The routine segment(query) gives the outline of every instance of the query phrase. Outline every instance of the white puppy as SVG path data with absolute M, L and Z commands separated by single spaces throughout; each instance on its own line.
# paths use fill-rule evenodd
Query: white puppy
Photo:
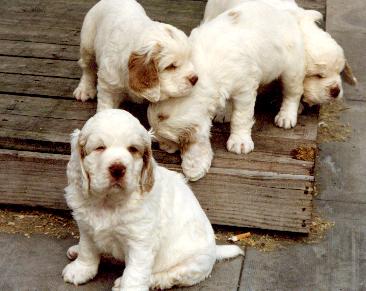
M 76 260 L 67 265 L 63 271 L 64 280 L 76 285 L 85 283 L 96 276 L 101 253 L 108 253 L 125 262 L 126 266 L 122 277 L 116 280 L 113 290 L 147 290 L 151 288 L 169 288 L 175 285 L 189 286 L 197 283 L 208 277 L 216 260 L 234 257 L 243 253 L 239 246 L 216 246 L 214 232 L 207 217 L 181 174 L 166 169 L 157 165 L 152 156 L 150 136 L 138 120 L 126 111 L 111 109 L 98 113 L 87 122 L 81 131 L 77 130 L 72 134 L 71 149 L 71 158 L 67 167 L 68 185 L 66 189 L 66 200 L 79 227 L 80 239 L 78 246 L 71 247 L 68 252 L 69 257 L 77 257 Z
M 204 22 L 211 20 L 220 14 L 241 4 L 252 1 L 260 1 L 276 8 L 290 12 L 296 17 L 299 23 L 303 36 L 305 48 L 305 53 L 306 75 L 304 81 L 304 96 L 303 101 L 310 105 L 327 103 L 335 99 L 343 97 L 343 89 L 341 75 L 343 73 L 346 81 L 352 85 L 356 85 L 357 81 L 353 75 L 350 67 L 345 60 L 345 56 L 343 50 L 330 35 L 319 27 L 316 23 L 322 20 L 322 14 L 314 10 L 305 10 L 298 6 L 294 0 L 209 0 L 206 6 L 204 17 Z
M 151 102 L 155 102 L 170 97 L 180 97 L 188 94 L 198 79 L 190 59 L 191 52 L 187 36 L 181 31 L 170 25 L 152 21 L 146 14 L 142 6 L 134 0 L 101 0 L 85 16 L 81 32 L 80 57 L 79 64 L 83 70 L 80 82 L 74 93 L 76 99 L 84 101 L 90 98 L 94 98 L 96 93 L 96 82 L 98 91 L 98 111 L 110 108 L 117 108 L 127 95 L 135 102 L 140 102 L 145 99 Z
M 222 14 L 210 21 L 204 23 L 193 31 L 190 37 L 193 62 L 200 78 L 192 92 L 187 98 L 171 99 L 150 105 L 148 112 L 149 121 L 156 134 L 157 140 L 162 143 L 162 148 L 173 151 L 180 147 L 182 158 L 182 168 L 186 176 L 192 180 L 196 180 L 202 177 L 208 170 L 213 156 L 209 138 L 212 118 L 224 107 L 227 100 L 231 99 L 233 103 L 233 111 L 231 119 L 231 133 L 227 143 L 227 149 L 237 154 L 248 153 L 253 150 L 254 146 L 251 136 L 251 130 L 254 123 L 254 107 L 259 86 L 269 83 L 278 78 L 282 79 L 284 96 L 281 108 L 275 119 L 276 125 L 286 128 L 295 127 L 297 120 L 297 112 L 303 91 L 303 82 L 305 74 L 305 55 L 301 32 L 297 21 L 293 15 L 261 2 L 252 1 L 240 5 Z

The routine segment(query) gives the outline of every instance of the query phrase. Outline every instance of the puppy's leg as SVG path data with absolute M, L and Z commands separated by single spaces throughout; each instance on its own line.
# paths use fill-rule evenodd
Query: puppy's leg
M 82 70 L 82 76 L 79 83 L 78 87 L 74 90 L 73 94 L 76 99 L 81 101 L 85 101 L 89 99 L 93 99 L 95 97 L 96 93 L 97 68 L 94 54 L 92 50 L 91 51 L 85 48 L 81 47 L 80 54 L 81 52 L 81 57 L 78 62 Z
M 211 162 L 213 157 L 213 153 L 210 140 L 210 134 L 211 122 L 208 116 L 206 120 L 202 120 L 200 126 L 195 129 L 189 136 L 189 138 L 184 140 L 185 141 L 180 141 L 180 146 L 182 162 L 182 169 L 185 176 L 191 181 L 196 181 L 202 178 L 208 171 L 211 166 Z
M 90 10 L 87 14 L 84 20 L 80 36 L 81 36 L 80 49 L 80 59 L 78 63 L 82 70 L 82 76 L 79 83 L 78 87 L 74 91 L 73 96 L 78 100 L 85 101 L 94 98 L 96 94 L 97 65 L 96 64 L 94 48 L 94 43 L 96 32 L 97 20 L 96 22 L 94 10 Z
M 281 77 L 283 85 L 283 99 L 281 107 L 279 112 L 275 118 L 275 124 L 280 127 L 287 129 L 291 128 L 296 126 L 299 107 L 300 101 L 304 90 L 303 87 L 304 75 L 298 72 L 289 71 L 291 72 L 285 72 Z
M 78 251 L 77 259 L 66 266 L 63 271 L 62 274 L 64 281 L 72 284 L 77 285 L 85 283 L 95 277 L 97 273 L 98 268 L 100 260 L 100 255 L 89 235 L 80 229 L 80 240 L 78 246 L 79 250 Z
M 215 262 L 215 256 L 203 255 L 196 255 L 186 260 L 180 264 L 167 271 L 156 273 L 152 275 L 151 280 L 150 288 L 162 289 L 166 289 L 170 288 L 174 286 L 191 286 L 197 284 L 202 281 L 206 279 L 210 274 L 213 266 Z
M 102 110 L 109 109 L 113 109 L 118 108 L 123 99 L 122 94 L 119 92 L 105 88 L 108 86 L 100 86 L 99 81 L 98 83 L 98 95 L 97 112 L 104 111 Z
M 146 246 L 141 244 L 140 246 L 131 246 L 131 248 L 126 255 L 126 267 L 123 273 L 123 276 L 115 280 L 114 285 L 111 291 L 120 291 L 124 290 L 133 291 L 148 291 L 150 282 L 152 267 L 153 267 L 154 257 L 152 249 Z
M 251 130 L 254 123 L 254 111 L 256 96 L 256 88 L 237 95 L 233 97 L 233 109 L 231 119 L 231 133 L 229 138 L 227 142 L 227 148 L 228 150 L 237 154 L 245 153 L 246 154 L 250 152 L 254 149 L 254 145 L 253 141 L 251 137 Z

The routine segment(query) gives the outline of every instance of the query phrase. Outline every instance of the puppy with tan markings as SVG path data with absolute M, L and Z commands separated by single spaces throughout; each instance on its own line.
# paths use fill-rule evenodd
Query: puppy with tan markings
M 163 144 L 163 148 L 173 152 L 179 147 L 181 151 L 183 172 L 191 180 L 196 180 L 204 176 L 210 166 L 213 155 L 210 142 L 210 129 L 213 117 L 224 108 L 229 99 L 233 104 L 233 110 L 231 118 L 231 130 L 227 145 L 229 151 L 239 154 L 246 154 L 254 150 L 254 144 L 251 136 L 251 132 L 254 121 L 254 108 L 259 87 L 268 84 L 277 79 L 281 78 L 283 85 L 283 101 L 280 110 L 275 119 L 277 125 L 284 128 L 290 128 L 296 126 L 298 109 L 301 97 L 304 91 L 303 82 L 305 75 L 305 50 L 299 25 L 295 17 L 288 13 L 259 1 L 249 1 L 221 14 L 212 20 L 204 23 L 192 31 L 190 38 L 192 45 L 192 60 L 200 78 L 192 92 L 188 97 L 176 99 L 170 99 L 150 105 L 148 112 L 149 121 L 155 133 L 157 140 Z M 161 116 L 170 116 L 162 121 Z
M 142 6 L 134 0 L 101 0 L 85 16 L 81 32 L 80 57 L 79 64 L 82 69 L 82 76 L 79 84 L 74 93 L 75 98 L 82 101 L 93 98 L 98 90 L 98 111 L 111 108 L 117 108 L 122 101 L 128 96 L 133 102 L 141 102 L 145 99 L 151 102 L 156 102 L 171 97 L 181 97 L 189 94 L 198 79 L 190 59 L 191 51 L 187 36 L 181 31 L 170 25 L 153 21 L 147 16 Z
M 152 156 L 151 149 L 151 137 L 139 121 L 126 111 L 115 109 L 109 109 L 98 113 L 87 122 L 81 131 L 77 130 L 72 134 L 71 149 L 71 157 L 67 167 L 68 184 L 65 195 L 68 205 L 73 211 L 73 215 L 78 224 L 80 235 L 79 244 L 70 248 L 67 253 L 68 257 L 75 260 L 65 267 L 62 274 L 65 281 L 77 285 L 85 283 L 93 278 L 97 273 L 101 254 L 107 253 L 125 262 L 126 266 L 122 277 L 116 280 L 113 290 L 126 291 L 146 291 L 150 288 L 166 289 L 174 285 L 189 286 L 196 284 L 208 277 L 216 260 L 238 256 L 244 254 L 238 246 L 216 246 L 213 229 L 207 217 L 181 174 L 169 170 L 157 165 Z
M 289 12 L 295 16 L 298 21 L 303 37 L 305 49 L 305 55 L 306 73 L 304 81 L 304 92 L 303 101 L 310 105 L 323 104 L 343 97 L 343 89 L 341 75 L 343 75 L 345 81 L 352 85 L 356 85 L 357 80 L 353 74 L 351 68 L 345 58 L 344 52 L 340 45 L 330 35 L 316 24 L 321 21 L 323 17 L 320 12 L 313 10 L 306 10 L 298 6 L 295 0 L 209 0 L 206 5 L 203 23 L 204 22 L 210 21 L 222 13 L 235 7 L 243 3 L 258 1 L 282 10 Z

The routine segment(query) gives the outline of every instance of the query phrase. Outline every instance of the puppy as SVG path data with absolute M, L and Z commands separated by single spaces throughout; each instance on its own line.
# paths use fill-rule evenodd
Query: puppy
M 214 232 L 208 219 L 181 174 L 166 169 L 157 165 L 152 156 L 150 136 L 137 119 L 125 111 L 114 109 L 109 109 L 98 113 L 87 122 L 81 131 L 77 130 L 72 134 L 71 149 L 71 158 L 67 167 L 68 184 L 65 197 L 79 226 L 80 236 L 79 244 L 69 249 L 68 256 L 77 259 L 65 267 L 62 274 L 65 281 L 76 285 L 85 283 L 96 276 L 101 253 L 107 253 L 125 262 L 126 266 L 122 277 L 116 280 L 112 290 L 147 290 L 151 288 L 167 289 L 175 285 L 188 286 L 196 284 L 208 277 L 216 260 L 238 256 L 244 254 L 238 246 L 216 246 Z
M 346 82 L 352 85 L 356 85 L 357 81 L 352 72 L 352 70 L 345 58 L 344 51 L 334 39 L 317 25 L 323 18 L 320 12 L 313 10 L 305 10 L 298 6 L 294 0 L 209 0 L 205 9 L 204 22 L 210 21 L 221 13 L 241 4 L 252 1 L 260 1 L 279 9 L 287 11 L 293 14 L 298 21 L 303 37 L 305 49 L 305 58 L 306 70 L 304 82 L 304 92 L 303 101 L 310 105 L 323 104 L 343 97 L 343 89 L 341 75 L 343 75 Z
M 186 98 L 172 99 L 150 105 L 148 112 L 149 121 L 156 135 L 157 140 L 163 144 L 163 149 L 167 149 L 171 152 L 180 148 L 182 159 L 182 170 L 190 180 L 196 180 L 204 176 L 210 167 L 213 154 L 210 143 L 210 129 L 213 117 L 224 108 L 228 99 L 234 103 L 231 119 L 231 133 L 227 143 L 227 150 L 238 154 L 251 152 L 255 147 L 251 137 L 251 130 L 254 123 L 254 107 L 258 88 L 275 80 L 281 78 L 283 85 L 283 100 L 281 108 L 275 119 L 277 125 L 284 128 L 290 128 L 296 126 L 299 103 L 304 90 L 303 83 L 305 75 L 305 50 L 299 25 L 295 17 L 291 14 L 258 1 L 249 1 L 234 8 L 201 25 L 192 32 L 190 39 L 192 46 L 192 56 L 194 65 L 199 75 L 200 79 L 190 95 Z
M 97 111 L 118 107 L 121 101 L 128 95 L 133 102 L 141 102 L 145 99 L 151 102 L 155 102 L 171 97 L 181 97 L 188 94 L 198 79 L 190 59 L 191 52 L 187 36 L 181 31 L 170 25 L 152 21 L 146 14 L 142 6 L 134 0 L 102 0 L 92 7 L 85 17 L 81 32 L 80 57 L 79 64 L 82 69 L 82 76 L 79 84 L 74 93 L 75 98 L 82 101 L 95 97 L 97 83 L 98 97 Z

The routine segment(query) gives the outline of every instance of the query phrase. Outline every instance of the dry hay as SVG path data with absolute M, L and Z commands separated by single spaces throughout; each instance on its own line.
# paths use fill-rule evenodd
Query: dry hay
M 17 234 L 22 234 L 28 238 L 32 235 L 39 234 L 47 235 L 61 239 L 64 238 L 79 238 L 77 226 L 69 213 L 61 212 L 55 212 L 50 210 L 3 208 L 0 211 L 0 233 Z M 315 216 L 311 225 L 309 235 L 302 235 L 290 233 L 286 233 L 264 230 L 250 230 L 250 234 L 238 228 L 215 226 L 215 230 L 216 238 L 222 243 L 229 243 L 228 241 L 232 236 L 243 233 L 242 239 L 235 243 L 243 247 L 248 246 L 253 247 L 262 251 L 272 251 L 286 247 L 296 243 L 315 243 L 320 241 L 334 224 L 319 217 Z
M 78 230 L 76 224 L 70 215 L 64 212 L 53 212 L 45 210 L 24 209 L 6 208 L 2 208 L 0 211 L 0 233 L 17 234 L 22 234 L 27 237 L 29 237 L 34 234 L 42 234 L 60 238 L 66 238 L 71 237 L 78 238 Z
M 323 239 L 330 228 L 334 226 L 334 223 L 328 221 L 317 215 L 313 217 L 313 220 L 310 229 L 310 233 L 307 235 L 303 235 L 291 233 L 285 233 L 263 230 L 250 230 L 250 236 L 246 231 L 240 230 L 228 230 L 228 228 L 219 227 L 215 227 L 215 231 L 216 237 L 219 241 L 227 243 L 234 235 L 244 233 L 243 239 L 236 242 L 237 245 L 244 247 L 253 247 L 261 251 L 266 252 L 272 251 L 285 248 L 295 244 L 310 244 L 317 243 Z
M 350 138 L 351 134 L 351 128 L 350 124 L 346 124 L 340 121 L 340 116 L 342 112 L 349 109 L 346 105 L 344 101 L 337 101 L 321 106 L 319 116 L 318 141 L 320 143 L 324 143 L 328 142 L 335 141 L 343 142 Z
M 295 159 L 305 161 L 311 161 L 311 162 L 315 161 L 316 155 L 316 147 L 312 146 L 304 145 L 305 146 L 301 146 L 295 149 L 291 152 L 291 156 Z

